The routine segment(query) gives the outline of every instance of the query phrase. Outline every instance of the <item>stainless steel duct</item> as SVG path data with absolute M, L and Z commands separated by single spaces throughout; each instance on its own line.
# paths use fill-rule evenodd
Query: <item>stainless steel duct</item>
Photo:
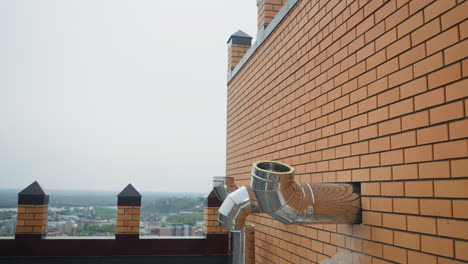
M 230 193 L 236 190 L 238 187 L 234 182 L 234 178 L 229 176 L 217 176 L 213 177 L 213 184 L 214 190 L 217 196 L 220 201 L 224 201 L 227 196 Z
M 232 256 L 232 264 L 255 264 L 255 229 L 253 225 L 246 225 L 245 227 L 239 230 L 231 230 L 232 246 L 233 255 Z
M 354 184 L 323 184 L 295 183 L 293 177 L 294 169 L 286 164 L 273 161 L 260 161 L 253 164 L 251 176 L 251 187 L 245 186 L 239 188 L 227 196 L 219 210 L 219 225 L 228 229 L 240 229 L 245 225 L 245 220 L 250 213 L 265 212 L 285 224 L 302 223 L 359 223 L 361 219 L 361 212 L 360 191 L 358 186 Z

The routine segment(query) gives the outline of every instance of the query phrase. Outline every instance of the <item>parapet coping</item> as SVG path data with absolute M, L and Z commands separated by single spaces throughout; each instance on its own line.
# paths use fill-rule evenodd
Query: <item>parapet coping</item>
M 269 25 L 266 27 L 262 27 L 257 33 L 255 42 L 252 45 L 247 52 L 236 66 L 232 71 L 228 71 L 227 78 L 227 83 L 229 83 L 236 75 L 240 70 L 247 62 L 257 49 L 269 36 L 276 28 L 289 12 L 299 0 L 288 0 L 276 15 Z

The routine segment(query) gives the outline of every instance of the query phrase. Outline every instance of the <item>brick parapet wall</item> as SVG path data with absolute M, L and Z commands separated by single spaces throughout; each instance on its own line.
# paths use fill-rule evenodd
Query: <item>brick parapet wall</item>
M 116 233 L 117 235 L 126 234 L 139 234 L 140 228 L 140 206 L 118 206 L 117 218 Z
M 16 226 L 16 234 L 36 234 L 41 235 L 46 233 L 48 212 L 48 205 L 18 205 L 17 217 Z
M 457 263 L 468 260 L 468 214 L 468 68 L 468 1 L 442 0 L 435 1 L 417 0 L 327 1 L 299 1 L 299 2 L 230 82 L 228 92 L 227 175 L 234 176 L 238 185 L 249 185 L 251 163 L 259 159 L 278 160 L 295 166 L 297 182 L 362 182 L 363 225 L 307 225 L 285 226 L 263 214 L 249 216 L 249 222 L 256 225 L 257 259 L 260 263 L 318 263 L 339 251 L 350 251 L 361 257 L 363 263 Z
M 218 213 L 219 207 L 205 207 L 204 210 L 204 230 L 205 234 L 228 234 L 230 231 L 219 226 L 218 219 Z
M 258 5 L 257 11 L 258 23 L 258 29 L 262 29 L 261 28 L 270 24 L 273 19 L 287 1 L 288 0 L 261 0 Z

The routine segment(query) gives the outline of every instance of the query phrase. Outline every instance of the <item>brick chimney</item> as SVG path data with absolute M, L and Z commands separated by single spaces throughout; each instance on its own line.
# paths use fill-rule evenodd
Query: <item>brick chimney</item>
M 40 239 L 45 237 L 47 229 L 48 206 L 49 200 L 49 196 L 36 181 L 30 185 L 19 193 L 18 194 L 18 208 L 15 239 Z
M 252 37 L 240 30 L 235 33 L 231 35 L 227 42 L 228 46 L 228 70 L 229 72 L 233 70 L 242 58 L 247 52 L 251 46 L 251 43 Z
M 117 220 L 116 235 L 116 239 L 139 239 L 140 223 L 140 218 L 141 196 L 139 192 L 129 183 L 118 195 L 118 205 Z
M 258 14 L 258 30 L 260 30 L 266 27 L 273 19 L 279 11 L 287 1 L 288 0 L 257 0 Z
M 218 219 L 218 210 L 222 203 L 216 195 L 214 189 L 207 195 L 204 211 L 204 231 L 207 235 L 218 234 L 229 234 L 229 230 L 223 228 L 219 226 Z

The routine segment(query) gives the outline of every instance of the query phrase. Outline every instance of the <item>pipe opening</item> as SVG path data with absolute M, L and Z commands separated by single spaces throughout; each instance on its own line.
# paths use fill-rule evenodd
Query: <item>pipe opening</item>
M 269 161 L 261 161 L 257 163 L 256 162 L 256 167 L 260 169 L 268 172 L 281 173 L 289 173 L 293 172 L 293 169 L 289 166 L 288 165 L 277 162 Z

